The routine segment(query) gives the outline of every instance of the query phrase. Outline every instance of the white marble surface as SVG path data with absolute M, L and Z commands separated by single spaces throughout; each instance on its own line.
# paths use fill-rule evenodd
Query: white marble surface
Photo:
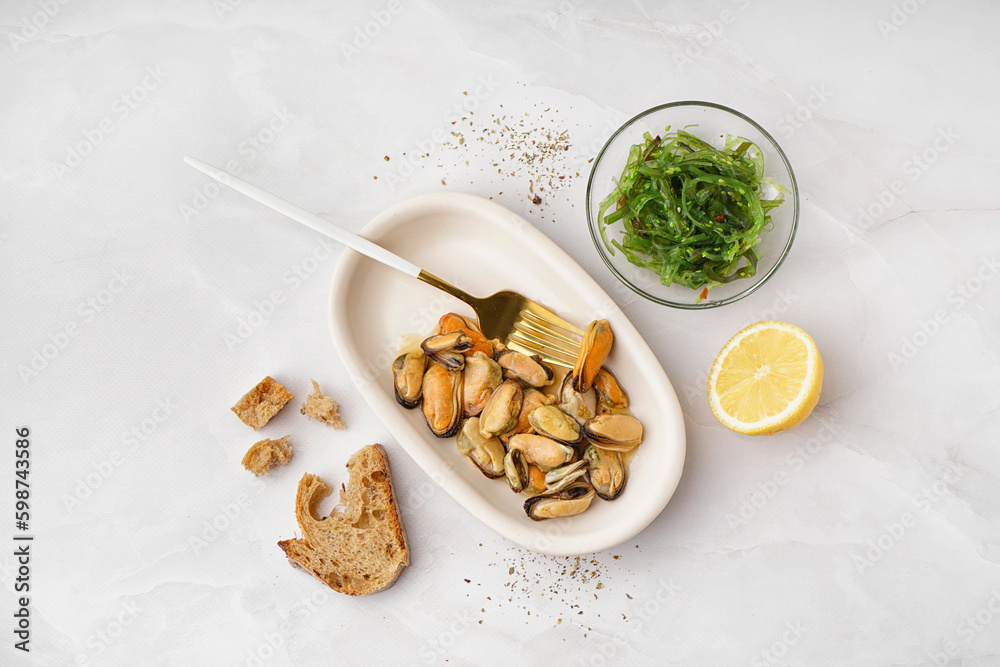
M 998 7 L 990 2 L 605 2 L 511 3 L 489 8 L 451 0 L 291 4 L 227 0 L 149 3 L 12 0 L 1 8 L 0 245 L 3 370 L 2 550 L 2 664 L 69 665 L 553 664 L 792 665 L 1000 665 L 1000 411 L 1000 234 L 997 230 Z M 341 249 L 209 181 L 180 162 L 186 152 L 211 161 L 355 230 L 394 201 L 447 189 L 493 197 L 543 230 L 595 276 L 647 338 L 674 383 L 686 415 L 689 451 L 681 484 L 667 508 L 645 531 L 620 547 L 580 559 L 548 558 L 517 548 L 471 518 L 412 463 L 353 389 L 326 331 L 326 297 Z M 775 133 L 796 170 L 803 202 L 799 235 L 785 266 L 764 290 L 714 312 L 677 312 L 645 302 L 614 282 L 586 235 L 583 206 L 588 162 L 617 123 L 648 106 L 677 99 L 708 99 L 740 109 Z M 376 440 L 389 449 L 414 560 L 393 589 L 366 599 L 341 597 L 288 566 L 275 541 L 295 535 L 292 503 L 297 479 L 307 470 L 339 483 L 350 452 Z M 722 343 L 743 325 L 765 317 L 790 321 L 812 333 L 826 362 L 825 390 L 814 416 L 792 432 L 763 440 L 733 434 L 714 421 L 703 394 L 707 369 Z M 269 477 L 254 480 L 238 463 L 256 436 L 228 411 L 237 397 L 268 373 L 303 397 L 313 377 L 341 402 L 347 431 L 326 430 L 288 408 L 258 435 L 294 434 L 295 459 Z M 31 431 L 31 656 L 15 651 L 14 465 L 15 427 Z M 570 149 L 531 165 L 519 159 L 523 142 L 565 132 Z M 529 184 L 543 188 L 541 206 L 529 203 Z

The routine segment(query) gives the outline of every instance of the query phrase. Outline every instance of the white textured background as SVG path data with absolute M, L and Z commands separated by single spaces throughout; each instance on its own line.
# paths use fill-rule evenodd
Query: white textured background
M 399 0 L 350 4 L 212 0 L 152 3 L 9 0 L 0 11 L 0 289 L 3 405 L 0 420 L 0 565 L 0 663 L 49 665 L 527 664 L 822 665 L 1000 665 L 1000 336 L 1000 232 L 997 228 L 999 11 L 993 2 L 612 2 L 512 3 L 488 8 L 457 1 Z M 688 457 L 678 492 L 658 519 L 626 545 L 579 559 L 549 558 L 516 548 L 470 517 L 411 462 L 352 388 L 326 331 L 326 294 L 341 249 L 232 192 L 223 192 L 180 161 L 186 152 L 223 167 L 353 229 L 405 197 L 448 189 L 492 197 L 537 225 L 594 275 L 647 338 L 671 378 L 686 414 Z M 680 312 L 648 304 L 614 282 L 585 232 L 584 199 L 588 161 L 619 122 L 649 106 L 680 99 L 708 99 L 742 110 L 776 135 L 796 170 L 803 202 L 799 236 L 782 271 L 751 298 L 712 312 Z M 292 505 L 297 479 L 307 469 L 338 483 L 350 452 L 376 440 L 389 450 L 414 558 L 394 589 L 363 600 L 336 595 L 287 565 L 275 542 L 296 533 Z M 715 353 L 740 326 L 765 317 L 794 322 L 813 334 L 826 363 L 825 391 L 814 416 L 793 432 L 765 439 L 738 436 L 715 422 L 704 398 L 704 379 Z M 14 648 L 14 429 L 31 428 L 32 660 Z M 235 419 L 228 407 L 267 373 L 285 383 L 298 399 L 257 435 Z M 255 436 L 294 435 L 292 464 L 256 481 L 238 463 Z M 312 377 L 340 401 L 348 430 L 334 433 L 296 414 Z M 572 149 L 540 163 L 518 160 L 524 143 L 565 134 Z M 529 190 L 541 187 L 542 205 L 529 203 Z

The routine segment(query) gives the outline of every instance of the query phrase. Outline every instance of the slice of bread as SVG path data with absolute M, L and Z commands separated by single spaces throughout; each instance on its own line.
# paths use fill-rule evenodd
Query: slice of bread
M 281 385 L 268 375 L 252 389 L 243 396 L 231 410 L 245 423 L 250 426 L 256 431 L 265 424 L 285 406 L 294 396 Z
M 244 468 L 251 472 L 256 476 L 267 475 L 272 467 L 288 464 L 292 457 L 292 447 L 286 444 L 290 436 L 285 436 L 276 440 L 264 439 L 251 446 L 242 459 L 242 464 Z
M 318 476 L 306 473 L 299 482 L 296 499 L 296 516 L 304 537 L 278 542 L 292 565 L 303 569 L 318 578 L 334 590 L 349 595 L 365 595 L 385 590 L 393 584 L 410 561 L 406 535 L 398 510 L 386 453 L 380 444 L 360 448 L 348 461 L 349 485 L 340 492 L 340 505 L 326 518 L 316 517 L 317 506 L 332 492 L 331 486 Z
M 306 415 L 309 419 L 313 419 L 339 430 L 345 428 L 339 414 L 339 404 L 330 397 L 323 395 L 316 380 L 312 380 L 313 392 L 309 394 L 300 409 L 301 414 Z

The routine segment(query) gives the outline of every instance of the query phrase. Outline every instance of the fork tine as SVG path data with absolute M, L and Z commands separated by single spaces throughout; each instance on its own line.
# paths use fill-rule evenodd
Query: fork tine
M 582 337 L 585 333 L 572 324 L 568 322 L 540 304 L 529 300 L 525 303 L 521 313 L 523 317 L 539 320 L 544 324 L 557 327 L 571 334 Z
M 538 348 L 533 345 L 526 345 L 521 343 L 515 338 L 511 338 L 508 342 L 509 348 L 528 355 L 538 355 L 546 362 L 568 368 L 572 368 L 575 363 L 575 357 L 571 359 L 569 356 L 550 348 Z
M 533 347 L 540 350 L 551 351 L 575 360 L 579 354 L 579 344 L 572 347 L 535 335 L 529 331 L 518 329 L 509 335 L 509 340 L 514 340 L 525 346 Z
M 563 348 L 568 351 L 573 350 L 578 353 L 580 345 L 580 340 L 568 337 L 557 331 L 543 325 L 535 320 L 522 319 L 515 322 L 514 328 L 525 333 L 542 337 L 555 343 L 562 343 L 556 346 Z

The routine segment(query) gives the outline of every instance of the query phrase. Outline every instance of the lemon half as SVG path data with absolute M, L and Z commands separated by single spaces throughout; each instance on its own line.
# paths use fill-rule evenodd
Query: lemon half
M 716 357 L 709 375 L 708 395 L 712 411 L 721 423 L 734 431 L 751 435 L 768 435 L 792 428 L 809 416 L 819 400 L 822 385 L 823 367 L 819 352 L 813 340 L 800 327 L 776 321 L 761 321 L 746 327 L 729 340 Z

